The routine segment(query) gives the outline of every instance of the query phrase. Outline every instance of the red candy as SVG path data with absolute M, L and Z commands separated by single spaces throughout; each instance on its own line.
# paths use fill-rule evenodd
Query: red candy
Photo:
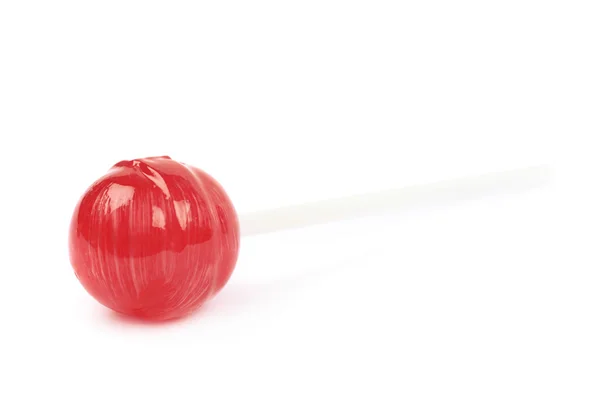
M 120 313 L 148 319 L 163 320 L 184 316 L 196 309 L 222 289 L 230 277 L 237 259 L 239 247 L 239 223 L 234 207 L 222 187 L 210 176 L 201 170 L 172 160 L 165 156 L 119 162 L 89 188 L 80 200 L 73 214 L 69 237 L 70 258 L 77 277 L 88 292 L 100 303 Z

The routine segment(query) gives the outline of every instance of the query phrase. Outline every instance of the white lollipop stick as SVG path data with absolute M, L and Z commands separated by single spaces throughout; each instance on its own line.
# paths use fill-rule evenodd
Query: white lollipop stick
M 395 211 L 422 204 L 462 200 L 505 191 L 512 192 L 537 187 L 551 180 L 553 172 L 550 166 L 536 166 L 526 168 L 438 182 L 332 199 L 256 212 L 240 216 L 240 222 L 242 235 L 252 235 L 360 217 Z

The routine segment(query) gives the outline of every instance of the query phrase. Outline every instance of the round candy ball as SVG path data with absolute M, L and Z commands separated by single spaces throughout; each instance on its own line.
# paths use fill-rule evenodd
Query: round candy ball
M 87 291 L 100 303 L 120 313 L 146 319 L 163 320 L 184 316 L 195 310 L 222 289 L 230 277 L 236 263 L 239 249 L 239 225 L 237 215 L 231 201 L 219 183 L 205 172 L 163 156 L 119 162 L 85 192 L 76 207 L 71 222 L 69 237 L 70 260 L 77 277 Z

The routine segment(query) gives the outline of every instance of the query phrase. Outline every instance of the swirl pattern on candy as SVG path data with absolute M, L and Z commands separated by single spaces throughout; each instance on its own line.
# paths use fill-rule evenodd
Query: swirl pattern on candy
M 77 277 L 87 291 L 100 303 L 118 312 L 140 318 L 163 320 L 184 316 L 195 310 L 221 290 L 229 279 L 237 261 L 240 237 L 238 217 L 230 199 L 218 182 L 206 173 L 196 168 L 162 156 L 123 161 L 116 164 L 87 190 L 78 203 L 73 214 L 69 235 L 69 248 L 71 263 Z

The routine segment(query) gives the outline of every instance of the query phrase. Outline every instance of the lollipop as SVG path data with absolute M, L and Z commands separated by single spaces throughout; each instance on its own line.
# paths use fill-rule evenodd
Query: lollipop
M 240 224 L 235 209 L 223 188 L 211 176 L 197 168 L 177 162 L 166 156 L 118 162 L 85 192 L 74 211 L 69 234 L 70 259 L 77 277 L 86 290 L 100 303 L 120 313 L 146 319 L 165 320 L 184 316 L 195 310 L 221 290 L 230 278 L 236 263 L 240 241 Z M 547 180 L 550 170 L 545 166 L 517 170 L 324 201 L 250 214 L 241 218 L 242 234 L 253 234 L 383 212 L 429 201 L 454 200 L 504 188 L 517 189 L 536 186 Z

